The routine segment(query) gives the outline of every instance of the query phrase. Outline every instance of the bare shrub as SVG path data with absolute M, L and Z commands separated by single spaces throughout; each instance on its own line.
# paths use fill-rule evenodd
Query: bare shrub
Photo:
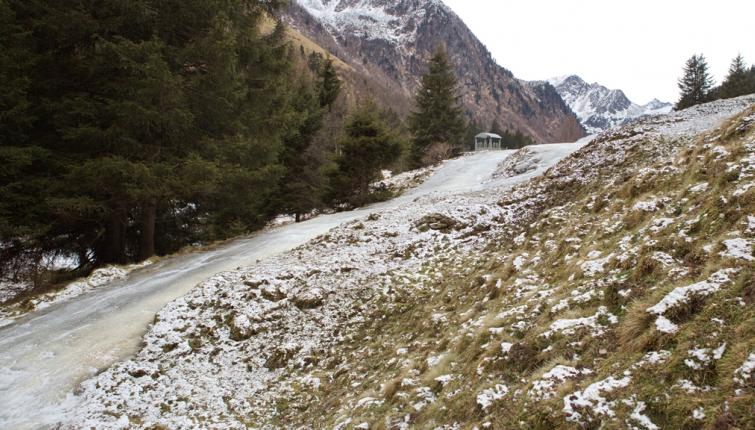
M 441 142 L 430 145 L 425 152 L 425 154 L 422 159 L 422 163 L 425 165 L 433 165 L 438 163 L 451 157 L 453 153 L 453 149 L 451 145 L 445 142 Z

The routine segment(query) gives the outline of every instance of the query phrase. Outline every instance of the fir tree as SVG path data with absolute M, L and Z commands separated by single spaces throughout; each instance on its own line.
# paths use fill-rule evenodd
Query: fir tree
M 302 82 L 296 90 L 293 105 L 296 121 L 291 124 L 289 132 L 284 136 L 281 157 L 281 162 L 285 170 L 276 200 L 276 209 L 286 213 L 294 214 L 298 223 L 303 215 L 320 206 L 320 192 L 321 186 L 317 163 L 309 152 L 315 138 L 323 124 L 323 112 L 319 102 L 318 94 L 306 82 Z
M 226 237 L 261 226 L 271 215 L 270 201 L 284 172 L 279 160 L 283 133 L 300 120 L 290 94 L 291 56 L 280 25 L 271 33 L 261 33 L 261 22 L 280 1 L 244 0 L 114 0 L 105 2 L 0 0 L 0 81 L 0 156 L 5 166 L 0 176 L 0 243 L 3 259 L 22 254 L 54 252 L 77 253 L 83 266 L 129 261 L 171 251 L 192 242 Z
M 36 118 L 33 103 L 31 70 L 40 57 L 33 52 L 31 34 L 21 24 L 7 1 L 0 0 L 0 163 L 3 167 L 0 171 L 0 274 L 19 276 L 29 268 L 28 264 L 40 258 L 38 239 L 49 229 L 49 216 L 44 201 L 56 180 L 48 175 L 41 175 L 39 170 L 47 170 L 53 161 L 48 151 L 36 141 L 30 138 Z
M 327 57 L 321 67 L 318 74 L 319 94 L 320 107 L 327 107 L 329 112 L 332 108 L 332 106 L 340 93 L 341 83 L 333 63 L 333 58 Z
M 753 88 L 752 82 L 749 71 L 743 57 L 740 55 L 734 58 L 731 64 L 727 75 L 720 87 L 719 94 L 721 98 L 731 98 L 755 92 L 755 88 Z
M 318 52 L 313 51 L 308 55 L 307 65 L 310 71 L 315 74 L 319 74 L 321 72 L 324 59 L 322 54 Z
M 450 66 L 445 51 L 439 49 L 430 61 L 428 72 L 422 76 L 420 86 L 415 98 L 416 111 L 412 112 L 409 119 L 409 127 L 413 136 L 411 156 L 413 165 L 417 167 L 424 164 L 423 159 L 433 145 L 447 145 L 457 151 L 463 143 L 462 139 L 466 126 L 462 111 L 459 105 L 459 98 L 456 78 Z
M 709 73 L 707 62 L 703 55 L 693 55 L 685 64 L 683 77 L 678 81 L 678 85 L 681 92 L 680 98 L 676 105 L 677 110 L 684 109 L 708 101 L 710 91 L 713 86 L 713 81 Z
M 238 0 L 216 10 L 210 8 L 209 33 L 205 38 L 191 40 L 192 64 L 202 64 L 203 72 L 193 72 L 188 83 L 190 102 L 195 119 L 196 140 L 200 145 L 198 153 L 201 157 L 220 166 L 217 188 L 222 191 L 197 202 L 199 217 L 207 222 L 206 238 L 212 240 L 245 233 L 264 225 L 271 215 L 270 200 L 274 198 L 280 178 L 285 170 L 279 161 L 282 136 L 292 119 L 290 95 L 291 64 L 282 24 L 273 33 L 263 36 L 259 35 L 260 15 L 237 14 L 234 10 L 242 10 L 244 1 Z
M 330 174 L 330 198 L 335 203 L 348 203 L 355 207 L 369 202 L 370 184 L 379 178 L 380 171 L 400 157 L 401 146 L 398 138 L 389 131 L 387 126 L 380 117 L 376 107 L 371 102 L 351 115 L 347 122 L 340 146 L 342 150 L 336 161 L 336 168 Z
M 476 135 L 483 131 L 480 125 L 477 121 L 473 119 L 467 125 L 463 139 L 463 146 L 464 150 L 469 151 L 474 151 L 475 147 L 475 139 Z

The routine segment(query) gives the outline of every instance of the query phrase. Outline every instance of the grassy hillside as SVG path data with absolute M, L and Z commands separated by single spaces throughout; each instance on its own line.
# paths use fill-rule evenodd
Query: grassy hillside
M 365 422 L 374 428 L 461 428 L 716 428 L 753 428 L 755 345 L 755 255 L 755 125 L 755 107 L 717 129 L 689 141 L 671 141 L 643 133 L 641 126 L 606 135 L 535 182 L 526 185 L 498 203 L 506 209 L 527 200 L 545 209 L 525 222 L 521 234 L 500 235 L 484 252 L 450 262 L 442 258 L 428 262 L 424 269 L 430 277 L 418 291 L 409 288 L 374 316 L 334 362 L 339 363 L 333 382 L 322 389 L 310 410 L 337 410 L 326 425 L 352 420 L 344 429 Z M 312 420 L 307 412 L 292 413 L 302 425 Z M 477 268 L 467 276 L 457 276 L 461 267 Z M 395 273 L 396 285 L 407 273 Z
M 187 428 L 216 425 L 232 428 L 440 429 L 665 428 L 694 429 L 753 428 L 755 396 L 755 283 L 755 96 L 700 106 L 667 116 L 647 120 L 604 135 L 538 177 L 519 186 L 453 196 L 429 196 L 398 209 L 344 225 L 285 256 L 210 280 L 160 313 L 138 356 L 84 383 L 77 425 L 95 425 L 99 428 Z M 527 148 L 500 165 L 499 180 L 539 162 L 538 152 Z
M 386 84 L 370 76 L 360 72 L 291 26 L 286 25 L 286 34 L 295 55 L 301 57 L 296 63 L 302 73 L 307 73 L 307 62 L 310 55 L 316 54 L 324 58 L 329 57 L 333 59 L 336 69 L 343 84 L 342 94 L 335 109 L 345 112 L 352 110 L 358 104 L 371 100 L 377 102 L 381 107 L 395 109 L 402 114 L 406 110 L 409 102 L 404 94 L 400 94 Z M 272 31 L 275 23 L 271 17 L 266 23 L 266 31 Z M 343 115 L 332 115 L 334 120 Z

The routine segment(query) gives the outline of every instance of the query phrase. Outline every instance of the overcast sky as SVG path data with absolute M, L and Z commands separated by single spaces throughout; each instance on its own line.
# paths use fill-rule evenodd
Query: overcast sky
M 610 88 L 622 89 L 632 101 L 643 104 L 654 98 L 674 102 L 678 97 L 677 82 L 686 59 L 696 53 L 704 53 L 717 84 L 724 77 L 732 58 L 740 52 L 750 64 L 755 63 L 755 1 L 751 0 L 520 0 L 444 0 L 466 23 L 491 52 L 498 63 L 509 69 L 519 78 L 534 80 L 569 74 L 577 74 L 589 82 L 598 82 Z

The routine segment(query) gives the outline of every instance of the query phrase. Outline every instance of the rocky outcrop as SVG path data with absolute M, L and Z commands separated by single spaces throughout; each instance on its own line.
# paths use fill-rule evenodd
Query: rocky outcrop
M 589 84 L 577 75 L 571 75 L 548 80 L 549 86 L 545 82 L 539 83 L 542 87 L 553 86 L 562 98 L 576 114 L 588 132 L 594 134 L 624 125 L 640 117 L 657 115 L 669 113 L 672 108 L 672 104 L 662 102 L 656 99 L 645 105 L 639 105 L 629 100 L 622 90 L 610 89 L 597 83 Z
M 411 101 L 428 60 L 439 47 L 444 47 L 459 79 L 461 102 L 469 119 L 475 121 L 484 128 L 496 120 L 502 128 L 522 131 L 540 142 L 574 141 L 585 134 L 579 121 L 551 85 L 531 85 L 527 82 L 516 79 L 510 71 L 498 65 L 487 49 L 456 14 L 439 0 L 296 0 L 291 2 L 283 18 L 288 24 L 329 51 L 352 67 L 382 91 L 375 95 L 403 115 L 412 110 Z

